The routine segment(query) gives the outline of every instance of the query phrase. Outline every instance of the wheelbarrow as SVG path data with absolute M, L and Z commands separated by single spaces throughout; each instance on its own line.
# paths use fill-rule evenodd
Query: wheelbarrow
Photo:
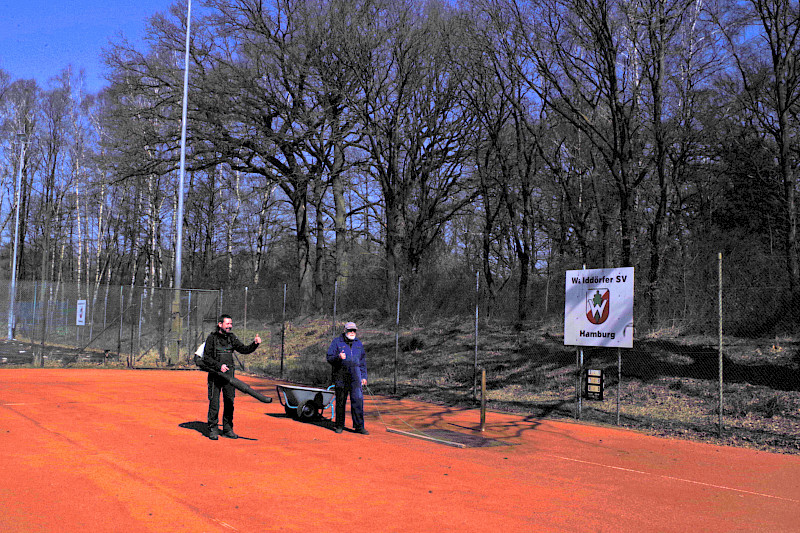
M 335 394 L 332 385 L 326 389 L 288 385 L 277 385 L 276 388 L 280 402 L 284 407 L 286 414 L 291 417 L 303 421 L 308 421 L 319 418 L 323 410 L 330 407 L 333 412 L 332 406 Z

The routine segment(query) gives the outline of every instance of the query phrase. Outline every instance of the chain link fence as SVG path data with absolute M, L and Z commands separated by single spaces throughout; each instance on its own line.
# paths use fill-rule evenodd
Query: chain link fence
M 302 315 L 298 289 L 290 283 L 259 289 L 245 287 L 221 291 L 182 290 L 177 300 L 174 290 L 105 286 L 89 289 L 66 284 L 22 282 L 17 291 L 14 319 L 15 338 L 29 344 L 33 353 L 9 362 L 31 363 L 36 354 L 42 354 L 37 364 L 118 364 L 133 367 L 187 365 L 195 348 L 214 327 L 220 311 L 233 315 L 235 331 L 245 343 L 258 333 L 264 342 L 257 352 L 240 358 L 249 372 L 311 385 L 329 385 L 330 371 L 323 354 L 345 321 L 356 321 L 367 350 L 371 392 L 416 397 L 452 405 L 476 405 L 481 395 L 480 374 L 486 372 L 486 398 L 490 409 L 523 412 L 535 417 L 567 417 L 645 429 L 658 433 L 718 439 L 772 449 L 800 452 L 800 343 L 800 305 L 783 286 L 722 283 L 721 291 L 716 265 L 711 260 L 706 268 L 696 268 L 681 290 L 666 286 L 650 294 L 659 304 L 653 307 L 641 275 L 636 278 L 634 317 L 637 325 L 633 349 L 564 346 L 564 271 L 532 284 L 526 322 L 517 322 L 517 288 L 510 283 L 490 295 L 477 274 L 452 275 L 438 282 L 402 282 L 392 294 L 370 290 L 362 284 L 327 288 L 324 314 Z M 78 300 L 85 300 L 85 324 L 78 326 Z M 656 309 L 655 319 L 645 327 L 643 318 Z
M 180 290 L 102 285 L 90 287 L 70 283 L 40 282 L 18 282 L 13 315 L 6 295 L 5 309 L 9 309 L 6 322 L 13 338 L 30 346 L 29 350 L 16 354 L 6 354 L 5 358 L 38 365 L 68 365 L 78 363 L 104 363 L 120 362 L 129 367 L 172 365 L 189 361 L 189 355 L 216 323 L 220 302 L 220 291 L 189 289 Z

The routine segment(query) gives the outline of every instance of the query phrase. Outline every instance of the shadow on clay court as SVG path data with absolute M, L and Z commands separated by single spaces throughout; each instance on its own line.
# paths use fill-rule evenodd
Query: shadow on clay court
M 207 422 L 197 421 L 192 421 L 190 422 L 186 422 L 179 424 L 179 427 L 186 429 L 194 430 L 204 436 L 205 438 L 209 437 L 210 433 Z M 257 441 L 257 439 L 241 436 L 237 437 L 241 440 Z
M 289 419 L 301 423 L 319 427 L 333 431 L 334 429 L 334 424 L 332 420 L 324 418 L 315 418 L 308 420 L 301 421 L 296 419 L 296 418 L 284 413 L 265 413 L 266 415 L 274 418 L 283 419 Z M 345 431 L 349 431 L 346 428 Z

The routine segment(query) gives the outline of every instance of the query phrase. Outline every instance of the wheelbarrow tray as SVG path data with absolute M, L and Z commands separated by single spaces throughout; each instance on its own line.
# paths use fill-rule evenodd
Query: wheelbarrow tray
M 320 417 L 320 412 L 332 405 L 335 394 L 332 388 L 327 389 L 290 385 L 276 385 L 279 400 L 288 415 L 303 420 L 308 420 Z

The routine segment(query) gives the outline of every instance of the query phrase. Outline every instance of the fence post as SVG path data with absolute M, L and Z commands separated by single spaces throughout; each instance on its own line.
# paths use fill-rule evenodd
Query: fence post
M 280 378 L 283 379 L 284 369 L 284 360 L 285 338 L 285 332 L 286 310 L 286 299 L 287 285 L 284 283 L 283 298 L 282 323 L 281 332 L 281 339 L 280 362 Z
M 130 300 L 129 306 L 130 306 L 132 313 L 130 329 L 130 340 L 129 353 L 126 359 L 126 364 L 128 367 L 132 367 L 132 361 L 134 357 L 134 349 L 135 323 L 133 313 L 136 310 L 134 306 L 135 304 L 135 294 L 136 286 L 132 285 L 129 292 Z
M 621 372 L 621 348 L 618 347 L 617 352 L 617 374 L 618 382 L 617 380 L 616 409 L 616 425 L 619 426 L 620 424 L 620 406 L 621 384 L 622 373 Z
M 121 356 L 121 343 L 123 323 L 124 301 L 124 286 L 120 285 L 119 315 L 118 341 L 117 350 L 117 360 L 119 360 Z
M 718 378 L 719 382 L 718 399 L 718 435 L 721 436 L 723 429 L 723 318 L 722 295 L 722 252 L 718 252 L 718 334 L 719 338 L 718 361 Z
M 482 368 L 481 375 L 481 399 L 480 422 L 480 431 L 485 432 L 486 411 L 486 370 Z
M 40 307 L 42 312 L 41 329 L 41 334 L 39 350 L 37 355 L 35 355 L 34 366 L 43 366 L 44 364 L 45 351 L 47 336 L 47 324 L 49 303 L 48 290 L 48 282 L 42 280 L 40 296 L 42 300 L 42 303 Z
M 474 365 L 473 388 L 473 400 L 477 400 L 477 394 L 476 390 L 477 384 L 478 360 L 478 331 L 479 323 L 478 325 L 479 317 L 479 271 L 476 271 L 476 290 L 475 313 L 475 324 L 474 330 L 475 334 L 474 353 Z
M 334 284 L 333 307 L 333 318 L 331 326 L 330 335 L 334 334 L 336 331 L 337 311 L 338 289 L 338 280 L 336 280 Z
M 87 311 L 87 318 L 89 319 L 88 338 L 90 342 L 93 337 L 93 331 L 94 311 L 96 295 L 96 289 L 90 286 L 90 288 L 87 292 L 87 297 L 91 303 L 91 309 Z
M 33 321 L 31 335 L 30 333 L 32 343 L 35 343 L 36 338 L 36 334 L 38 322 L 38 298 L 39 282 L 34 280 L 33 312 Z
M 394 366 L 393 393 L 397 395 L 398 367 L 399 343 L 400 304 L 401 300 L 401 286 L 402 276 L 398 277 L 397 296 L 396 318 L 395 333 L 395 343 Z
M 193 291 L 190 289 L 187 290 L 188 295 L 187 312 L 185 324 L 186 324 L 185 331 L 184 335 L 187 340 L 187 363 L 189 363 L 191 358 L 192 344 L 194 340 L 194 336 L 192 334 L 192 301 Z
M 134 362 L 142 358 L 141 349 L 142 323 L 142 316 L 144 297 L 145 293 L 143 290 L 140 294 L 140 301 L 138 317 L 138 328 L 137 343 L 136 358 L 131 361 L 130 367 L 132 368 Z

